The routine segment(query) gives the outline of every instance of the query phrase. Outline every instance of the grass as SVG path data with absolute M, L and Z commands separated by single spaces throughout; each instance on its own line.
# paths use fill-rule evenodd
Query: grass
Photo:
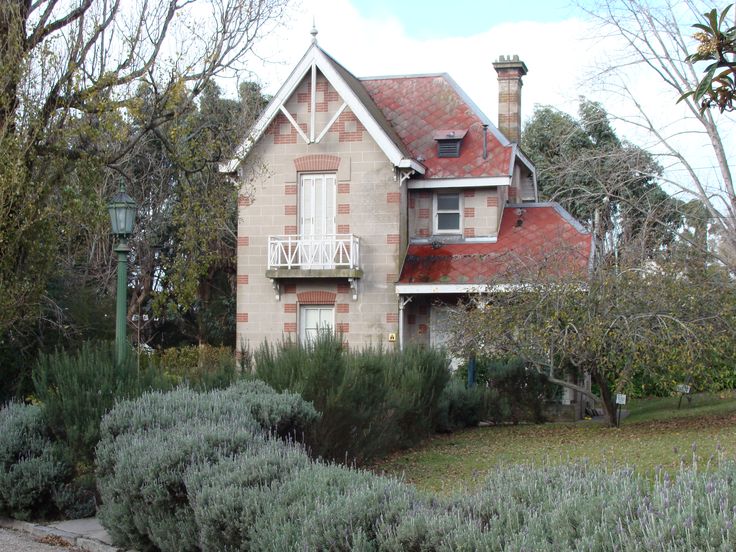
M 586 459 L 592 462 L 613 467 L 626 465 L 647 476 L 651 476 L 660 467 L 672 472 L 676 471 L 681 463 L 708 462 L 721 453 L 730 458 L 736 457 L 736 394 L 695 396 L 689 406 L 685 399 L 681 409 L 677 409 L 678 398 L 640 400 L 629 403 L 630 415 L 623 420 L 621 428 L 609 428 L 595 422 L 561 423 L 538 425 L 501 426 L 476 428 L 431 438 L 415 448 L 395 454 L 371 466 L 376 471 L 400 475 L 421 489 L 434 492 L 452 492 L 474 484 L 482 478 L 483 473 L 501 464 L 559 462 Z

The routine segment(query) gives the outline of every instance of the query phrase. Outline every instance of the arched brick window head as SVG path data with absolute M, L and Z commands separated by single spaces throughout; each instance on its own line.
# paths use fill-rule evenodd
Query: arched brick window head
M 310 291 L 298 293 L 297 296 L 298 302 L 303 305 L 334 305 L 336 301 L 336 293 L 325 291 Z
M 340 163 L 340 157 L 332 155 L 320 154 L 316 154 L 314 155 L 309 155 L 296 158 L 294 162 L 297 172 L 335 172 L 338 170 Z

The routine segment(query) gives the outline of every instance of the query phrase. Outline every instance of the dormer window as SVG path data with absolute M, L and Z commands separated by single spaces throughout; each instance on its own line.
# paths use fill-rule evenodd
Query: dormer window
M 434 234 L 462 234 L 462 222 L 461 195 L 459 191 L 453 190 L 439 191 L 434 195 Z
M 438 145 L 438 152 L 437 154 L 439 158 L 455 158 L 460 156 L 461 143 L 467 132 L 467 130 L 441 130 L 434 133 L 434 138 Z

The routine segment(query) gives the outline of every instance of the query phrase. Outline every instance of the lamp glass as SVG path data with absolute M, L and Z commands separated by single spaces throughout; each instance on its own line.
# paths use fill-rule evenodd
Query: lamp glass
M 136 212 L 136 205 L 133 199 L 123 192 L 118 192 L 112 199 L 108 206 L 109 213 L 111 218 L 112 234 L 119 236 L 127 236 L 132 234 Z

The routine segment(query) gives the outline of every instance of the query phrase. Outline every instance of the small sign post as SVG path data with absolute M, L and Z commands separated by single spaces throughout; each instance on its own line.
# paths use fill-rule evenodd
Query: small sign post
M 617 405 L 618 415 L 617 427 L 620 427 L 620 423 L 622 406 L 626 404 L 627 396 L 624 394 L 616 393 L 615 404 Z
M 687 396 L 688 404 L 690 404 L 692 399 L 691 394 L 691 385 L 687 384 L 678 384 L 676 387 L 676 391 L 681 394 L 678 403 L 678 411 L 681 407 L 682 401 L 683 396 Z

